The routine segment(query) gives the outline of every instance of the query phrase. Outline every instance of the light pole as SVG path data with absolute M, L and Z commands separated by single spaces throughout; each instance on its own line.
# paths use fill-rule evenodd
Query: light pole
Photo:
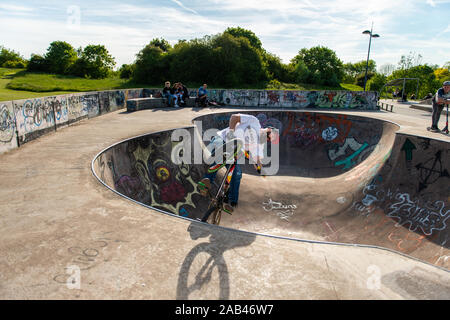
M 377 34 L 373 34 L 372 29 L 373 31 L 373 23 L 372 21 L 372 26 L 370 32 L 369 30 L 365 30 L 365 31 L 361 33 L 365 34 L 369 34 L 369 42 L 368 53 L 367 57 L 365 74 L 364 85 L 364 91 L 366 91 L 366 86 L 368 69 L 369 55 L 370 55 L 371 41 L 372 38 L 376 38 L 381 37 Z

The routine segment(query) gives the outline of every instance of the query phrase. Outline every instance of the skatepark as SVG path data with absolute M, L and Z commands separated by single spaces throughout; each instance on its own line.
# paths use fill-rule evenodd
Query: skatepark
M 0 156 L 1 193 L 0 297 L 6 299 L 450 299 L 450 259 L 448 218 L 450 214 L 450 140 L 449 136 L 432 134 L 426 130 L 429 120 L 427 112 L 415 110 L 408 114 L 358 108 L 296 108 L 281 106 L 255 106 L 230 100 L 231 107 L 196 109 L 153 108 L 130 113 L 108 101 L 107 112 L 102 112 L 102 99 L 98 99 L 97 116 L 80 116 L 71 122 L 70 104 L 67 100 L 66 125 L 54 115 L 44 134 L 38 136 L 28 127 L 30 114 L 22 112 L 24 126 L 17 123 L 16 137 L 11 137 Z M 223 214 L 220 227 L 196 221 L 208 206 L 208 199 L 200 196 L 196 184 L 205 172 L 207 165 L 172 164 L 170 156 L 177 144 L 170 138 L 176 128 L 186 128 L 193 138 L 211 128 L 221 129 L 227 126 L 230 115 L 237 112 L 255 115 L 263 125 L 272 125 L 280 130 L 279 169 L 276 175 L 259 176 L 249 167 L 244 166 L 238 207 L 232 215 Z M 72 289 L 68 283 L 73 265 L 80 268 L 80 286 Z M 26 103 L 11 102 L 18 121 L 17 110 L 25 110 Z M 109 93 L 109 101 L 119 101 Z

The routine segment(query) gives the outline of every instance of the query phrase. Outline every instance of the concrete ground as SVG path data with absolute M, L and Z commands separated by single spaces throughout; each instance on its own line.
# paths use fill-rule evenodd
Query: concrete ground
M 153 211 L 126 200 L 108 190 L 93 177 L 90 168 L 91 161 L 99 151 L 118 141 L 141 134 L 189 125 L 194 116 L 217 111 L 211 108 L 198 111 L 190 109 L 161 109 L 142 111 L 128 114 L 120 111 L 85 121 L 42 137 L 6 154 L 0 155 L 0 299 L 9 299 L 270 299 L 450 299 L 450 275 L 447 271 L 393 252 L 380 249 L 338 245 L 273 238 L 208 226 Z M 401 124 L 401 132 L 450 141 L 449 136 L 428 133 L 429 117 L 406 113 L 374 112 L 347 112 L 353 114 L 380 118 Z

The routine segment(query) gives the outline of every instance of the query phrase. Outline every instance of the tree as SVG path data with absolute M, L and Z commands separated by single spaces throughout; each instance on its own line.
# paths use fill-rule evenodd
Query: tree
M 407 56 L 403 55 L 402 55 L 400 60 L 398 63 L 399 69 L 403 69 L 404 70 L 409 69 L 413 67 L 418 66 L 421 64 L 422 59 L 422 55 L 414 52 L 410 52 Z
M 251 45 L 252 46 L 259 49 L 262 49 L 262 44 L 260 40 L 256 35 L 255 33 L 250 30 L 242 28 L 238 26 L 239 27 L 230 27 L 226 29 L 224 33 L 227 33 L 235 37 L 243 37 L 248 39 Z
M 201 39 L 195 39 L 188 41 L 179 41 L 167 55 L 164 59 L 164 62 L 168 67 L 169 74 L 165 75 L 176 81 L 180 81 L 192 83 L 198 85 L 207 82 L 214 82 L 214 77 L 215 77 L 213 69 L 214 62 L 212 59 L 212 51 L 211 40 L 208 36 Z
M 352 77 L 356 77 L 358 74 L 365 73 L 366 69 L 366 63 L 368 66 L 368 71 L 371 72 L 376 72 L 376 63 L 374 60 L 370 59 L 369 58 L 368 65 L 366 60 L 364 60 L 354 63 L 348 63 L 344 64 L 344 72 L 348 74 Z
M 301 60 L 299 60 L 294 66 L 293 64 L 293 69 L 292 73 L 293 79 L 294 82 L 299 84 L 307 82 L 310 75 L 310 73 L 305 63 Z
M 254 47 L 246 37 L 235 37 L 226 32 L 221 35 L 212 39 L 211 43 L 213 51 L 213 59 L 214 63 L 211 67 L 215 75 L 214 80 L 225 87 L 238 87 L 248 85 L 252 85 L 260 83 L 269 79 L 267 70 L 264 66 L 260 50 Z
M 50 45 L 45 56 L 45 59 L 47 63 L 49 72 L 57 74 L 68 74 L 72 65 L 76 62 L 77 58 L 77 53 L 73 47 L 69 43 L 62 41 L 53 41 Z
M 162 38 L 154 38 L 150 43 L 150 45 L 152 45 L 156 47 L 158 47 L 164 52 L 168 52 L 172 47 L 168 41 Z
M 450 72 L 450 61 L 446 62 L 443 66 L 443 68 L 447 68 Z
M 290 74 L 290 70 L 288 66 L 282 63 L 281 59 L 279 57 L 264 50 L 262 56 L 264 64 L 267 69 L 269 78 L 272 79 L 276 79 L 283 82 L 288 82 L 293 81 Z
M 418 96 L 422 97 L 430 93 L 434 93 L 442 84 L 436 79 L 433 68 L 427 65 L 420 65 L 405 69 L 399 69 L 394 71 L 387 79 L 387 81 L 400 78 L 419 78 L 419 85 Z M 415 93 L 417 85 L 416 81 L 407 81 L 406 85 L 405 94 Z
M 386 83 L 387 81 L 387 77 L 383 74 L 379 73 L 375 73 L 373 77 L 371 77 L 371 79 L 367 81 L 367 90 L 372 91 L 377 91 L 379 92 Z
M 342 61 L 339 59 L 334 51 L 326 47 L 321 46 L 317 46 L 309 49 L 304 48 L 300 50 L 297 56 L 292 59 L 292 63 L 296 65 L 301 61 L 304 63 L 309 73 L 308 72 L 307 82 L 320 85 L 325 85 L 338 86 L 340 83 L 344 75 L 344 69 Z
M 354 84 L 355 84 L 361 87 L 364 87 L 364 82 L 365 80 L 369 81 L 372 77 L 376 75 L 376 72 L 370 71 L 368 71 L 367 75 L 364 73 L 360 73 L 356 76 Z
M 148 44 L 137 54 L 137 58 L 135 63 L 135 67 L 133 75 L 133 79 L 137 82 L 150 84 L 154 85 L 157 84 L 162 83 L 166 80 L 168 67 L 164 62 L 165 55 L 162 49 L 153 45 Z
M 109 53 L 105 46 L 101 45 L 87 45 L 82 52 L 80 47 L 78 51 L 79 58 L 78 59 L 71 69 L 70 73 L 77 76 L 99 79 L 107 77 L 112 70 L 115 65 L 115 60 Z
M 123 64 L 119 70 L 119 74 L 121 79 L 129 79 L 132 77 L 134 69 L 134 65 L 124 64 Z
M 27 71 L 34 72 L 48 72 L 49 68 L 49 66 L 46 59 L 42 56 L 37 54 L 32 54 L 27 66 Z
M 22 68 L 26 65 L 26 61 L 23 58 L 19 53 L 1 46 L 0 47 L 0 67 L 21 68 Z
M 435 70 L 434 69 L 434 74 L 436 78 L 439 82 L 441 82 L 445 81 L 450 80 L 450 70 L 446 68 L 439 68 Z

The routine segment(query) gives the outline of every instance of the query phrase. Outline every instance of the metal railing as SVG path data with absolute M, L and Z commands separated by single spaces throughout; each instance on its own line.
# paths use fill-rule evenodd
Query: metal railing
M 388 111 L 393 112 L 393 109 L 394 105 L 392 104 L 390 104 L 382 102 L 378 102 L 378 104 L 377 105 L 381 108 L 379 109 Z

